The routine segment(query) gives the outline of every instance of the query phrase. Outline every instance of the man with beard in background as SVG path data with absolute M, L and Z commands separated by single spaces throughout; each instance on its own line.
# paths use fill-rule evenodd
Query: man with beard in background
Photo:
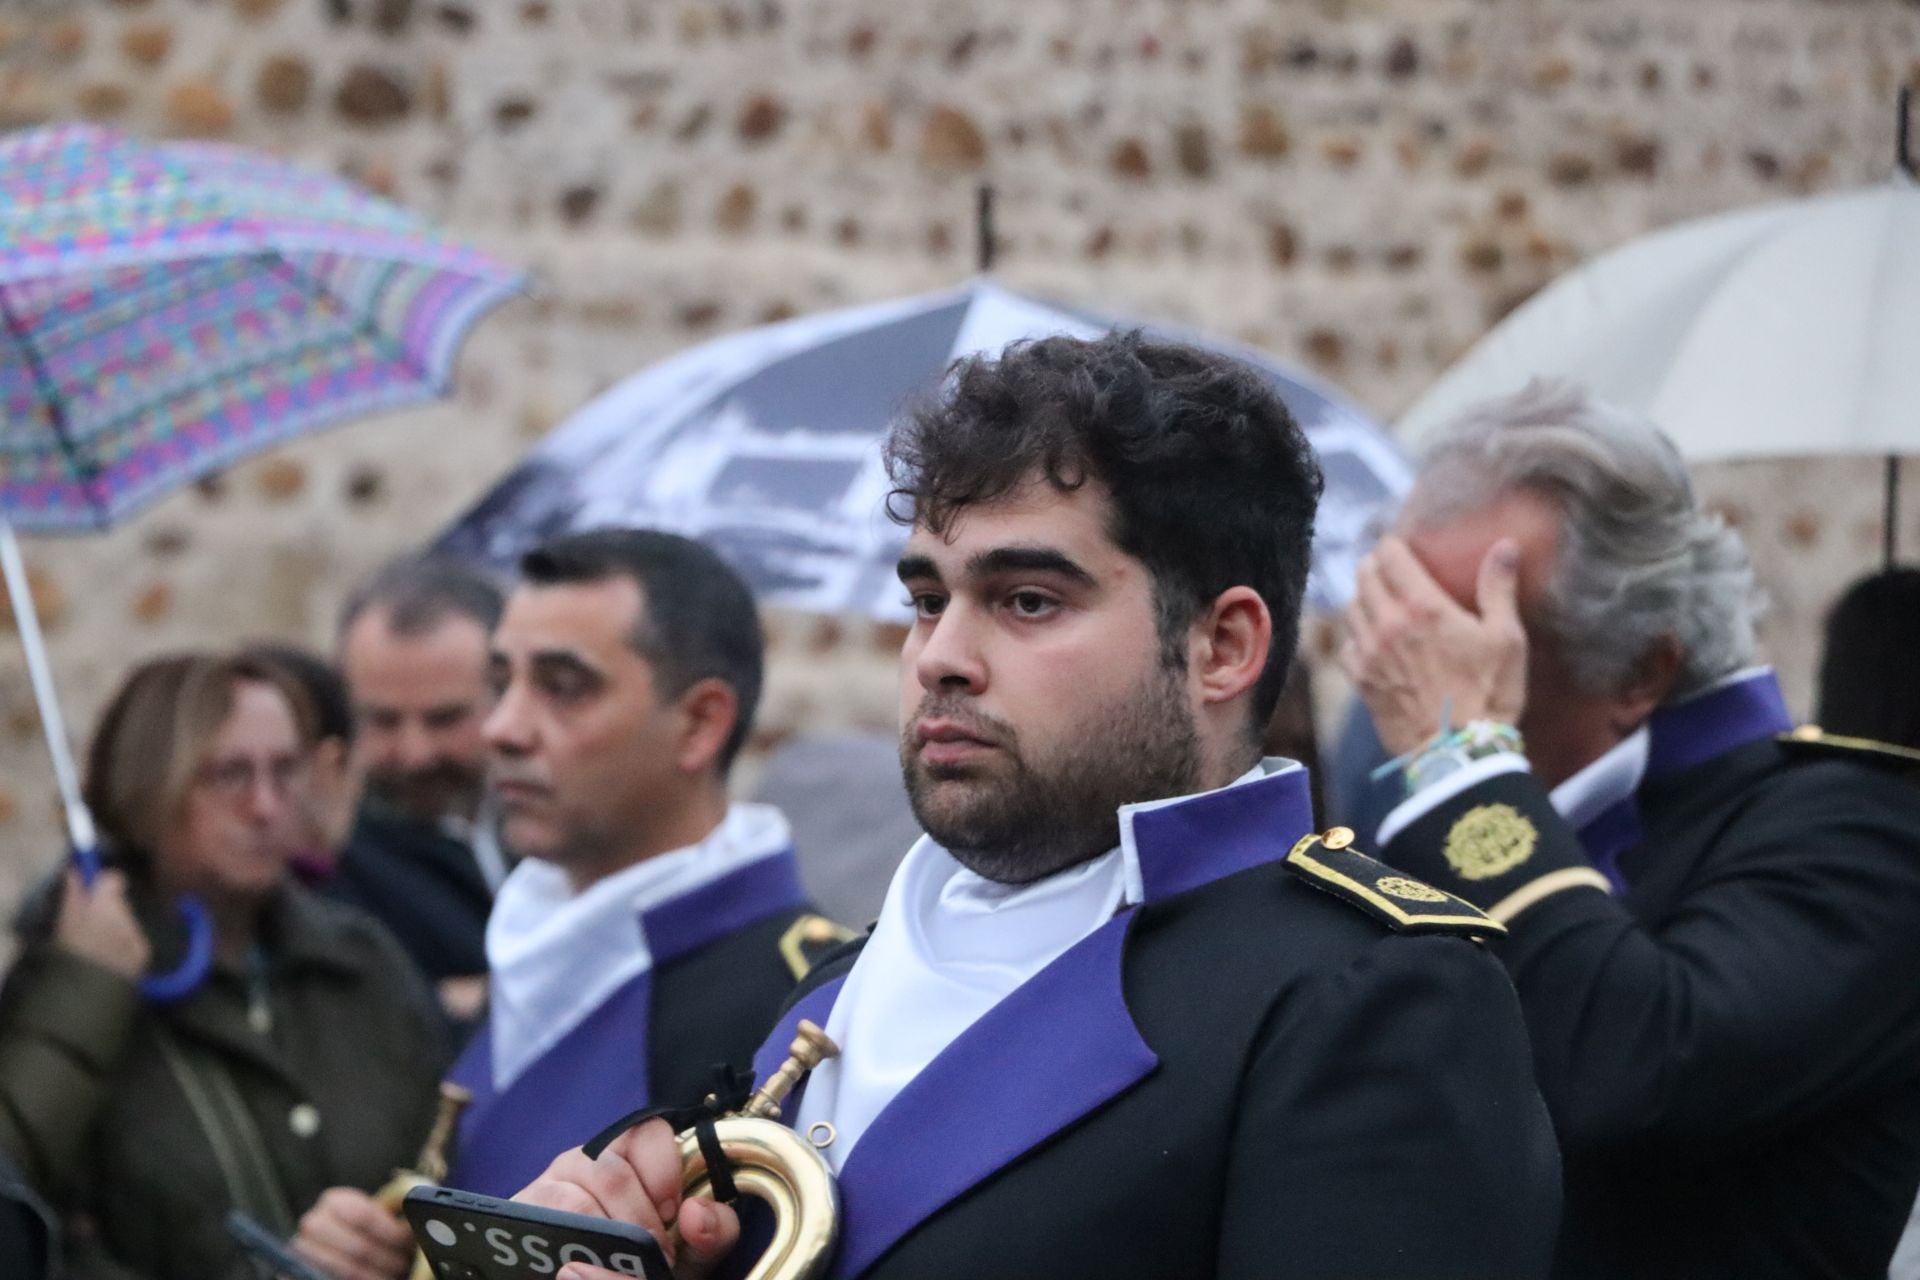
M 387 924 L 436 988 L 449 1015 L 461 1023 L 476 1017 L 486 995 L 485 927 L 494 896 L 508 869 L 485 785 L 488 749 L 482 729 L 494 701 L 489 675 L 489 638 L 502 613 L 502 594 L 489 578 L 454 562 L 410 557 L 385 567 L 349 597 L 339 625 L 340 666 L 351 698 L 366 792 L 360 820 L 326 892 L 371 912 Z
M 807 1017 L 841 1046 L 782 1110 L 837 1171 L 842 1217 L 832 1278 L 1543 1276 L 1559 1214 L 1558 1157 L 1512 989 L 1478 940 L 1501 932 L 1481 912 L 1354 852 L 1349 831 L 1315 834 L 1305 769 L 1260 752 L 1295 647 L 1320 476 L 1302 432 L 1266 382 L 1224 357 L 1118 334 L 1095 342 L 1053 338 L 959 364 L 942 397 L 899 427 L 889 449 L 897 495 L 912 506 L 913 531 L 897 569 L 915 610 L 899 676 L 903 768 L 924 837 L 905 856 L 871 936 L 815 969 L 755 1061 L 765 1081 Z M 735 1250 L 744 1223 L 730 1206 L 680 1195 L 678 1147 L 665 1120 L 651 1119 L 560 1158 L 521 1195 L 528 1202 L 635 1222 L 663 1239 L 682 1277 L 706 1276 Z M 558 1280 L 605 1280 L 613 1274 L 571 1263 Z

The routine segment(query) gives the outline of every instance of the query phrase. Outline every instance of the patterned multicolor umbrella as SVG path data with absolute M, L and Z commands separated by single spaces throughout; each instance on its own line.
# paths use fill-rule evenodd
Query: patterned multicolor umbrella
M 420 219 L 341 180 L 235 147 L 208 143 L 147 144 L 93 126 L 61 126 L 0 138 L 0 511 L 20 531 L 84 530 L 102 527 L 181 483 L 266 446 L 341 420 L 444 394 L 461 338 L 475 318 L 519 288 L 518 274 L 437 234 Z
M 83 802 L 14 533 L 101 529 L 186 481 L 281 441 L 348 418 L 445 394 L 461 339 L 478 316 L 520 288 L 519 274 L 436 234 L 422 219 L 337 179 L 238 148 L 206 143 L 147 144 L 96 126 L 62 125 L 0 138 L 0 556 L 55 768 L 76 860 L 90 876 L 98 867 L 93 824 Z M 179 973 L 146 983 L 150 997 L 175 998 L 196 985 L 208 942 L 204 922 L 194 932 L 202 948 Z

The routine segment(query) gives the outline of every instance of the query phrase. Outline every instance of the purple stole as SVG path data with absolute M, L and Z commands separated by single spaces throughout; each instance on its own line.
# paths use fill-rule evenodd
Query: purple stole
M 1794 724 L 1774 674 L 1770 668 L 1685 701 L 1656 709 L 1649 719 L 1648 757 L 1641 785 L 1671 776 L 1753 742 L 1790 730 Z M 1605 875 L 1619 897 L 1629 889 L 1619 865 L 1621 856 L 1641 843 L 1643 834 L 1637 789 L 1595 817 L 1577 833 L 1593 865 Z
M 1127 1091 L 1158 1068 L 1158 1058 L 1134 1026 L 1121 986 L 1125 941 L 1136 908 L 1127 907 L 989 1010 L 911 1080 L 876 1117 L 845 1162 L 838 1181 L 842 1204 L 841 1241 L 827 1277 L 838 1280 L 860 1275 L 918 1224 L 1028 1151 Z M 1295 839 L 1314 829 L 1308 775 L 1303 768 L 1135 814 L 1133 828 L 1146 900 L 1152 903 L 1263 863 L 1283 860 Z M 824 1026 L 844 983 L 843 977 L 817 987 L 795 1004 L 755 1056 L 755 1078 L 763 1080 L 780 1067 L 802 1017 Z M 783 1109 L 789 1120 L 800 1112 L 798 1093 Z
M 448 1186 L 494 1196 L 510 1196 L 535 1179 L 557 1155 L 588 1140 L 604 1126 L 607 1117 L 649 1106 L 649 1029 L 655 974 L 676 960 L 769 916 L 806 905 L 793 851 L 787 849 L 743 866 L 714 881 L 641 913 L 640 922 L 653 964 L 626 983 L 501 1090 L 494 1088 L 490 1023 L 481 1025 L 448 1078 L 473 1092 L 473 1100 L 462 1119 Z

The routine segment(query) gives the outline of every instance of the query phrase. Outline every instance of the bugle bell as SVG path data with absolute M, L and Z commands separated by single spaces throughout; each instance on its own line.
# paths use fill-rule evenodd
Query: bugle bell
M 713 1121 L 714 1137 L 730 1165 L 735 1189 L 769 1204 L 775 1221 L 773 1238 L 745 1280 L 813 1280 L 825 1271 L 837 1239 L 840 1213 L 837 1183 L 823 1155 L 806 1139 L 778 1121 L 783 1103 L 795 1085 L 820 1063 L 839 1054 L 839 1049 L 816 1024 L 802 1019 L 784 1065 L 757 1090 L 740 1110 Z M 682 1197 L 712 1194 L 713 1179 L 696 1128 L 679 1133 Z

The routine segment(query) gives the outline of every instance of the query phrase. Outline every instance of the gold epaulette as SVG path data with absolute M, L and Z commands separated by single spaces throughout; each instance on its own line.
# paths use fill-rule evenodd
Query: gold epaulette
M 1830 755 L 1861 760 L 1868 763 L 1893 764 L 1920 770 L 1920 750 L 1877 740 L 1831 734 L 1814 725 L 1803 725 L 1787 733 L 1777 735 L 1776 741 L 1790 749 L 1808 753 Z
M 803 978 L 822 957 L 840 945 L 858 936 L 856 932 L 818 914 L 806 913 L 797 918 L 782 936 L 778 944 L 780 953 L 796 980 Z
M 1352 847 L 1353 831 L 1343 827 L 1333 827 L 1325 835 L 1311 834 L 1298 841 L 1285 860 L 1287 868 L 1316 888 L 1340 898 L 1381 920 L 1396 932 L 1453 934 L 1478 939 L 1501 937 L 1507 933 L 1506 927 L 1463 899 L 1402 874 Z

